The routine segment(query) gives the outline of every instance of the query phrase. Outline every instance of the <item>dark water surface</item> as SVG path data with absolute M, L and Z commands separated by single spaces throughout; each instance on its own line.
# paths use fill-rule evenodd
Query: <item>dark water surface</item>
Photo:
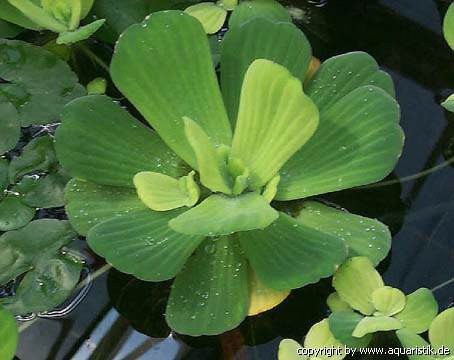
M 454 168 L 445 162 L 454 155 L 454 115 L 443 110 L 439 103 L 454 90 L 454 53 L 448 48 L 441 34 L 441 19 L 450 1 L 416 0 L 340 0 L 327 2 L 323 7 L 324 1 L 292 1 L 285 3 L 305 10 L 306 20 L 298 22 L 309 38 L 314 50 L 314 55 L 321 59 L 354 50 L 363 50 L 374 56 L 382 67 L 392 75 L 396 85 L 397 97 L 402 109 L 401 123 L 406 135 L 404 153 L 395 171 L 387 180 L 391 182 L 385 186 L 344 191 L 323 197 L 356 213 L 380 219 L 392 229 L 394 235 L 391 253 L 379 268 L 388 284 L 409 293 L 420 287 L 433 288 L 441 310 L 453 305 L 454 297 L 454 264 Z M 217 337 L 190 338 L 177 335 L 170 336 L 162 314 L 165 307 L 169 284 L 146 283 L 112 270 L 97 278 L 88 297 L 67 317 L 57 320 L 40 319 L 21 333 L 18 357 L 23 360 L 68 359 L 144 359 L 155 360 L 192 359 L 215 359 L 261 360 L 276 359 L 277 346 L 282 337 L 290 337 L 300 341 L 312 324 L 326 317 L 325 298 L 332 291 L 329 279 L 293 292 L 287 300 L 272 311 L 246 320 L 239 328 Z M 379 334 L 374 340 L 376 344 L 386 346 L 395 344 L 394 336 Z M 407 177 L 437 166 L 437 170 L 415 179 Z M 93 259 L 93 267 L 98 268 L 103 265 L 101 259 Z

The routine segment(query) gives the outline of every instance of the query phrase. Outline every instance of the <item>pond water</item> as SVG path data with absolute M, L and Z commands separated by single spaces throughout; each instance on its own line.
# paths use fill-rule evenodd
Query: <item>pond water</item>
M 379 219 L 390 226 L 394 235 L 391 255 L 378 267 L 387 283 L 409 293 L 420 287 L 433 289 L 441 310 L 454 305 L 454 169 L 448 161 L 454 154 L 454 114 L 446 112 L 438 103 L 454 90 L 454 55 L 445 42 L 441 33 L 442 17 L 450 1 L 414 0 L 352 0 L 347 1 L 290 1 L 285 4 L 305 10 L 305 19 L 298 23 L 307 35 L 314 49 L 314 55 L 321 59 L 354 50 L 362 50 L 370 53 L 395 80 L 397 96 L 402 112 L 401 124 L 406 134 L 406 142 L 402 157 L 394 172 L 381 186 L 350 190 L 328 195 L 324 199 L 346 208 L 352 212 Z M 278 307 L 259 316 L 249 318 L 238 328 L 220 336 L 193 338 L 170 333 L 163 316 L 170 283 L 151 284 L 137 280 L 130 276 L 104 268 L 102 260 L 91 255 L 91 268 L 100 270 L 88 297 L 69 315 L 58 320 L 39 319 L 22 331 L 18 358 L 25 360 L 64 359 L 136 359 L 159 360 L 188 359 L 217 359 L 260 360 L 275 359 L 279 342 L 284 336 L 301 340 L 311 325 L 326 316 L 325 298 L 332 291 L 329 280 L 295 291 Z M 379 334 L 373 341 L 386 347 L 396 343 L 392 336 Z

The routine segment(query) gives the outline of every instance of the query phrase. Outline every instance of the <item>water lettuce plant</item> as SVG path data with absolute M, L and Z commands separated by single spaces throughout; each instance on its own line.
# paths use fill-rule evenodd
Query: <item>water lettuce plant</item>
M 13 358 L 15 354 L 18 341 L 18 330 L 15 318 L 9 311 L 0 306 L 0 339 L 3 339 L 0 343 L 0 359 L 9 360 Z
M 220 87 L 212 61 L 206 34 L 198 20 L 181 11 L 156 12 L 141 23 L 127 29 L 117 43 L 110 70 L 113 81 L 154 130 L 137 120 L 118 104 L 105 96 L 82 97 L 65 106 L 56 136 L 57 156 L 66 171 L 73 177 L 66 190 L 67 212 L 74 229 L 87 237 L 90 247 L 119 270 L 150 282 L 175 278 L 166 309 L 166 319 L 172 329 L 190 335 L 217 334 L 236 327 L 249 313 L 255 290 L 264 288 L 283 294 L 333 274 L 347 256 L 360 255 L 370 256 L 375 264 L 386 256 L 390 245 L 390 235 L 386 226 L 375 220 L 365 218 L 315 202 L 306 203 L 297 218 L 285 212 L 286 202 L 374 182 L 384 178 L 393 168 L 402 151 L 403 139 L 392 81 L 369 55 L 359 51 L 325 60 L 303 91 L 302 85 L 311 57 L 311 48 L 303 33 L 291 23 L 258 18 L 229 29 L 221 44 Z
M 95 0 L 2 0 L 0 3 L 0 18 L 9 22 L 28 29 L 37 30 L 47 29 L 59 34 L 56 42 L 59 44 L 67 44 L 77 42 L 88 38 L 102 26 L 105 20 L 101 19 L 80 27 L 80 21 L 87 16 Z
M 0 236 L 0 285 L 4 285 L 24 274 L 18 285 L 14 287 L 12 296 L 0 298 L 0 305 L 16 315 L 23 315 L 48 311 L 63 303 L 73 291 L 79 280 L 82 267 L 82 260 L 68 252 L 64 249 L 78 236 L 67 222 L 53 219 L 42 219 L 33 221 L 21 229 L 7 232 Z
M 336 291 L 327 297 L 327 304 L 331 311 L 329 318 L 323 320 L 312 327 L 305 338 L 304 347 L 314 349 L 321 349 L 325 347 L 358 348 L 368 346 L 374 333 L 385 331 L 395 331 L 403 347 L 412 348 L 421 347 L 429 345 L 419 334 L 429 331 L 429 337 L 433 349 L 438 352 L 442 345 L 450 350 L 450 355 L 454 350 L 454 344 L 452 334 L 454 330 L 454 308 L 448 309 L 437 315 L 438 311 L 438 305 L 431 291 L 425 288 L 421 288 L 406 296 L 401 290 L 385 285 L 382 278 L 368 258 L 364 257 L 354 257 L 347 260 L 334 274 L 332 283 Z M 297 359 L 298 349 L 302 348 L 296 341 L 289 339 L 284 339 L 279 346 L 279 360 L 288 360 Z M 335 354 L 334 358 L 342 359 L 346 356 L 345 352 Z M 423 358 L 420 356 L 408 356 L 411 360 Z M 446 357 L 428 356 L 426 360 Z M 325 359 L 327 356 L 317 356 L 316 359 Z

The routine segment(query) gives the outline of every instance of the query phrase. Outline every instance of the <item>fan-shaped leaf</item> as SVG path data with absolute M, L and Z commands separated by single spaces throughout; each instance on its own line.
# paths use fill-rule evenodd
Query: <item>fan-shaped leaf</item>
M 208 239 L 199 247 L 194 256 L 190 258 L 184 268 L 177 276 L 172 288 L 166 311 L 166 318 L 171 328 L 180 333 L 194 336 L 219 334 L 238 326 L 247 315 L 249 304 L 248 274 L 247 263 L 240 252 L 240 247 L 235 239 L 227 237 L 222 237 L 218 239 Z
M 252 20 L 237 28 L 231 28 L 226 34 L 221 45 L 221 85 L 224 101 L 228 111 L 230 121 L 233 125 L 236 123 L 242 85 L 245 74 L 251 63 L 257 59 L 268 59 L 287 68 L 293 76 L 302 79 L 305 73 L 311 58 L 311 47 L 304 34 L 294 25 L 290 23 L 278 23 L 263 18 Z
M 352 335 L 356 337 L 360 338 L 366 335 L 381 331 L 385 331 L 394 330 L 400 329 L 402 327 L 402 323 L 398 320 L 392 317 L 384 316 L 373 316 L 371 317 L 366 317 L 361 320 L 356 327 Z
M 239 239 L 247 257 L 259 280 L 269 287 L 278 290 L 285 290 L 298 288 L 318 281 L 322 278 L 330 276 L 344 260 L 346 256 L 346 246 L 340 239 L 324 234 L 306 226 L 284 213 L 279 213 L 279 218 L 265 229 L 238 233 Z
M 289 12 L 277 1 L 273 0 L 256 0 L 252 1 L 248 0 L 249 1 L 243 1 L 236 7 L 229 20 L 229 28 L 231 29 L 235 28 L 248 21 L 255 18 L 264 18 L 278 22 L 292 22 Z
M 447 110 L 451 112 L 454 112 L 454 94 L 451 94 L 446 100 L 441 103 L 442 106 Z M 454 39 L 452 40 L 454 41 Z M 454 42 L 452 43 L 454 44 Z M 454 7 L 453 8 L 454 10 Z M 453 12 L 454 14 L 454 11 Z
M 445 15 L 443 25 L 443 32 L 446 40 L 450 47 L 454 50 L 454 4 L 452 3 L 451 3 Z
M 39 30 L 40 28 L 29 19 L 18 9 L 12 5 L 6 0 L 2 0 L 4 1 L 0 1 L 0 18 L 7 21 L 25 28 L 33 30 Z
M 420 288 L 406 297 L 406 307 L 399 313 L 395 317 L 402 322 L 405 328 L 417 334 L 424 332 L 428 329 L 431 323 L 438 313 L 438 304 L 430 290 L 425 288 Z
M 436 350 L 440 349 L 442 346 L 449 349 L 450 354 L 454 354 L 454 308 L 449 308 L 440 313 L 433 321 L 430 326 L 429 331 L 429 339 L 432 347 Z
M 72 179 L 67 185 L 65 190 L 66 212 L 72 225 L 76 231 L 85 236 L 92 227 L 108 219 L 141 210 L 145 210 L 146 206 L 138 197 L 135 189 L 110 186 L 104 186 L 76 179 Z
M 252 192 L 235 197 L 229 197 L 218 194 L 212 195 L 196 206 L 173 219 L 169 221 L 169 226 L 176 231 L 188 235 L 197 235 L 212 236 L 225 235 L 240 231 L 246 231 L 265 228 L 278 218 L 278 214 L 261 195 Z
M 167 280 L 175 276 L 181 269 L 188 258 L 204 238 L 199 236 L 189 236 L 178 233 L 167 226 L 168 221 L 182 211 L 156 212 L 148 209 L 141 211 L 135 211 L 118 217 L 114 217 L 99 224 L 90 230 L 87 237 L 90 247 L 99 255 L 105 257 L 107 261 L 120 271 L 131 274 L 140 279 L 151 281 L 160 281 Z
M 0 306 L 0 337 L 2 340 L 0 343 L 0 359 L 9 360 L 13 359 L 15 354 L 18 341 L 18 328 L 14 316 L 8 311 Z
M 351 310 L 351 309 L 350 305 L 346 302 L 342 300 L 337 292 L 333 292 L 328 296 L 326 301 L 328 306 L 332 313 L 333 312 L 337 312 L 345 310 Z
M 0 135 L 1 133 L 0 142 L 0 155 L 14 148 L 16 145 L 19 139 L 21 131 L 20 128 L 20 124 L 17 112 L 15 108 L 11 103 L 7 102 L 0 102 Z
M 412 348 L 412 349 L 425 347 L 430 346 L 422 337 L 414 333 L 407 328 L 403 328 L 395 332 L 400 342 L 404 348 Z M 436 358 L 430 355 L 417 355 L 407 354 L 409 360 L 435 360 Z
M 212 2 L 203 2 L 190 6 L 184 10 L 185 12 L 199 20 L 207 34 L 213 34 L 219 31 L 222 27 L 224 23 L 227 16 L 227 10 L 220 6 Z
M 0 231 L 8 231 L 12 230 L 17 229 L 24 226 L 32 220 L 35 214 L 35 208 L 32 208 L 24 204 L 18 196 L 12 195 L 7 195 L 4 199 L 0 201 Z
M 62 114 L 63 122 L 56 132 L 56 149 L 58 158 L 66 171 L 74 177 L 105 185 L 126 186 L 133 187 L 133 176 L 142 171 L 154 171 L 176 177 L 180 175 L 179 159 L 162 141 L 157 134 L 132 117 L 128 112 L 106 96 L 93 95 L 78 99 L 66 106 Z
M 294 77 L 282 66 L 265 59 L 258 59 L 251 64 L 245 76 L 241 92 L 239 111 L 231 151 L 232 156 L 242 159 L 250 172 L 249 184 L 252 189 L 258 189 L 274 177 L 282 166 L 314 133 L 318 124 L 318 111 L 311 100 L 304 95 L 300 81 Z
M 398 289 L 387 286 L 385 286 L 375 290 L 372 294 L 372 301 L 377 311 L 386 316 L 391 316 L 396 314 L 402 311 L 406 304 L 406 298 L 404 293 Z
M 167 11 L 152 14 L 149 19 L 126 30 L 117 44 L 111 67 L 111 74 L 115 83 L 173 150 L 195 169 L 196 163 L 194 154 L 184 134 L 183 116 L 187 116 L 199 124 L 216 145 L 231 145 L 231 129 L 223 103 L 212 62 L 210 50 L 206 35 L 199 21 L 191 16 L 179 11 Z
M 375 308 L 372 303 L 372 294 L 375 290 L 384 286 L 383 280 L 380 275 L 375 269 L 369 259 L 365 257 L 355 257 L 347 260 L 338 270 L 333 277 L 333 287 L 335 288 L 342 300 L 346 301 L 353 309 L 357 310 L 366 315 L 374 314 Z
M 351 348 L 359 348 L 366 347 L 370 342 L 372 338 L 372 335 L 368 334 L 361 338 L 353 337 L 352 333 L 358 324 L 364 317 L 355 312 L 351 310 L 344 310 L 342 311 L 337 311 L 332 313 L 329 318 L 329 324 L 330 330 L 333 334 L 335 338 L 345 345 Z
M 290 339 L 284 339 L 280 342 L 278 352 L 278 360 L 306 360 L 309 358 L 298 355 L 298 352 L 302 347 L 299 343 L 294 340 Z
M 290 200 L 353 187 L 370 183 L 383 179 L 394 167 L 402 151 L 404 136 L 398 123 L 399 117 L 399 107 L 396 101 L 382 90 L 373 86 L 363 86 L 351 92 L 326 110 L 321 108 L 319 127 L 314 135 L 284 166 L 281 171 L 281 180 L 278 193 L 276 198 L 280 200 Z
M 379 221 L 348 213 L 323 204 L 318 202 L 308 201 L 304 205 L 296 219 L 307 226 L 315 228 L 320 231 L 339 238 L 345 241 L 348 247 L 350 257 L 359 256 L 366 256 L 376 265 L 387 256 L 391 246 L 391 235 L 387 227 Z
M 325 349 L 336 348 L 341 347 L 342 344 L 334 337 L 330 330 L 328 319 L 324 319 L 311 327 L 305 338 L 304 347 L 310 349 Z M 326 356 L 323 354 L 318 355 L 316 358 L 326 360 L 330 359 L 339 360 L 343 359 L 346 356 L 342 353 L 335 353 L 330 356 Z

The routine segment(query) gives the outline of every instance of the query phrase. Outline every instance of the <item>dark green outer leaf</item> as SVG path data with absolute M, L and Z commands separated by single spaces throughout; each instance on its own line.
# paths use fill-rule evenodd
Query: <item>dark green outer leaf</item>
M 15 354 L 18 341 L 18 328 L 14 316 L 8 311 L 0 306 L 0 340 L 1 338 L 0 347 L 0 359 L 5 360 L 9 360 L 13 358 Z
M 164 11 L 155 13 L 142 23 L 134 25 L 127 29 L 118 41 L 111 65 L 111 75 L 116 85 L 136 107 L 170 147 L 193 168 L 197 168 L 197 164 L 193 151 L 184 134 L 183 116 L 187 116 L 199 124 L 211 139 L 215 145 L 230 145 L 232 133 L 220 92 L 212 62 L 210 50 L 206 35 L 199 21 L 193 17 L 180 11 Z
M 23 27 L 33 30 L 39 30 L 39 27 L 26 17 L 23 13 L 8 2 L 8 0 L 0 0 L 0 18 Z
M 72 176 L 100 184 L 133 187 L 133 178 L 136 173 L 143 171 L 157 171 L 175 177 L 181 174 L 180 161 L 176 156 L 162 141 L 156 133 L 135 119 L 124 109 L 106 96 L 92 95 L 75 100 L 66 106 L 62 114 L 63 122 L 56 131 L 56 149 L 58 158 L 65 170 Z
M 161 281 L 173 278 L 181 269 L 188 258 L 204 238 L 200 236 L 188 236 L 173 231 L 167 224 L 169 220 L 179 214 L 180 210 L 158 212 L 148 209 L 146 210 L 133 212 L 109 219 L 97 225 L 89 231 L 87 238 L 90 247 L 99 255 L 105 257 L 107 261 L 120 271 L 131 274 L 140 279 L 151 281 Z
M 27 126 L 33 124 L 44 124 L 57 121 L 63 105 L 75 98 L 85 95 L 85 89 L 77 82 L 77 78 L 68 65 L 54 54 L 41 48 L 21 41 L 0 39 L 0 78 L 12 83 L 0 84 L 0 99 L 5 98 L 14 104 L 19 113 L 22 126 Z
M 353 337 L 352 334 L 355 329 L 357 325 L 364 317 L 358 314 L 351 310 L 345 310 L 332 313 L 329 317 L 329 327 L 335 338 L 345 345 L 351 348 L 366 347 L 370 342 L 372 338 L 372 334 L 368 334 L 360 338 Z
M 4 199 L 0 201 L 0 231 L 8 231 L 12 230 L 17 229 L 24 226 L 32 220 L 35 214 L 35 208 L 32 208 L 24 204 L 18 196 L 12 195 L 7 195 Z
M 0 19 L 0 38 L 13 38 L 22 33 L 25 29 L 10 22 L 5 21 Z
M 281 212 L 279 218 L 264 230 L 256 230 L 238 233 L 241 245 L 257 276 L 265 285 L 277 290 L 285 290 L 298 288 L 318 281 L 333 274 L 339 265 L 345 260 L 347 253 L 346 244 L 338 238 L 318 231 L 302 224 L 295 219 Z
M 0 155 L 14 148 L 18 141 L 21 133 L 19 120 L 18 118 L 18 114 L 15 108 L 11 103 L 7 102 L 0 102 Z
M 228 111 L 230 121 L 234 125 L 236 121 L 239 104 L 240 94 L 244 76 L 250 64 L 255 60 L 261 58 L 267 59 L 277 63 L 287 68 L 293 76 L 302 79 L 311 60 L 311 47 L 305 36 L 297 27 L 290 23 L 278 23 L 265 19 L 255 19 L 237 28 L 230 29 L 225 36 L 221 44 L 221 86 L 225 104 Z
M 251 1 L 242 1 L 234 10 L 229 20 L 229 28 L 232 29 L 239 26 L 248 21 L 254 18 L 265 18 L 279 22 L 291 22 L 292 20 L 290 15 L 286 8 L 281 5 L 278 1 L 272 0 L 255 0 Z
M 3 158 L 0 158 L 0 201 L 3 197 L 3 192 L 7 187 L 9 183 L 8 178 L 8 174 L 9 164 L 7 160 Z
M 247 264 L 235 239 L 227 237 L 222 237 L 218 239 L 207 239 L 189 260 L 183 269 L 177 276 L 172 288 L 166 312 L 166 319 L 171 328 L 180 333 L 193 336 L 206 335 L 216 335 L 232 329 L 240 324 L 247 314 L 249 305 L 248 273 Z
M 62 206 L 64 205 L 64 189 L 69 179 L 66 175 L 59 173 L 52 173 L 36 180 L 34 183 L 23 195 L 22 201 L 27 205 L 31 207 L 42 208 L 50 208 Z

